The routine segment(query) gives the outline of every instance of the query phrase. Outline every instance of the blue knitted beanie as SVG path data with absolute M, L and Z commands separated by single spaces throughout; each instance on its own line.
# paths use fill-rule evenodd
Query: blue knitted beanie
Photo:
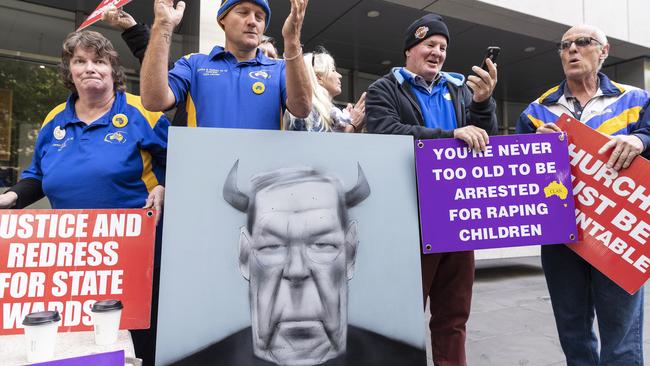
M 236 5 L 244 1 L 247 1 L 259 6 L 263 9 L 266 14 L 265 31 L 268 27 L 270 22 L 271 14 L 271 10 L 269 5 L 268 0 L 222 0 L 222 3 L 218 11 L 218 16 L 217 18 L 220 22 L 222 18 L 226 16 L 229 11 Z

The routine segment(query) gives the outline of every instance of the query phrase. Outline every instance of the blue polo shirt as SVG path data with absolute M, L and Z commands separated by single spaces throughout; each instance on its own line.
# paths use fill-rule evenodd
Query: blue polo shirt
M 271 60 L 258 50 L 255 59 L 239 63 L 234 55 L 227 51 L 222 47 L 216 46 L 209 55 L 201 54 L 190 54 L 178 60 L 168 76 L 169 85 L 176 99 L 176 105 L 185 103 L 188 114 L 188 127 L 215 127 L 277 130 L 281 128 L 281 115 L 286 106 L 285 62 L 281 60 Z
M 22 173 L 22 178 L 32 178 L 42 181 L 43 190 L 54 209 L 97 208 L 138 208 L 144 205 L 150 190 L 158 184 L 164 184 L 167 141 L 169 122 L 163 114 L 146 111 L 142 105 L 140 97 L 118 91 L 111 110 L 89 125 L 79 120 L 75 111 L 76 94 L 71 95 L 66 102 L 54 108 L 47 116 L 38 135 L 31 165 Z
M 410 83 L 419 103 L 423 116 L 426 128 L 439 128 L 443 130 L 453 130 L 457 128 L 455 108 L 447 84 L 446 74 L 439 72 L 439 79 L 430 86 L 427 85 L 423 78 L 414 74 L 403 67 L 400 71 L 403 77 Z

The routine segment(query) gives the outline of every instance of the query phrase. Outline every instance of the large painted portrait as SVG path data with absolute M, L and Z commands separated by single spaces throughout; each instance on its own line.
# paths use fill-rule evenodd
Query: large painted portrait
M 426 365 L 419 257 L 419 243 L 412 142 L 409 137 L 211 129 L 191 129 L 173 128 L 170 135 L 158 324 L 156 365 Z

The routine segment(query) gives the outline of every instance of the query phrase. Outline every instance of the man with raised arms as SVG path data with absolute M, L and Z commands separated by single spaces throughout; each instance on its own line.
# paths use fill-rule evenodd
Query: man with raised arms
M 184 103 L 188 113 L 188 126 L 267 129 L 280 129 L 282 111 L 287 108 L 294 116 L 307 117 L 311 110 L 311 88 L 302 57 L 300 34 L 308 0 L 291 0 L 291 11 L 284 24 L 282 31 L 284 42 L 284 60 L 269 59 L 258 48 L 264 32 L 270 21 L 271 11 L 267 0 L 223 0 L 217 15 L 217 22 L 225 31 L 225 47 L 215 46 L 209 54 L 191 54 L 180 58 L 168 74 L 167 66 L 173 30 L 181 21 L 185 6 L 182 0 L 174 6 L 174 0 L 154 0 L 155 17 L 150 38 L 141 69 L 141 95 L 144 106 L 150 111 L 164 111 Z

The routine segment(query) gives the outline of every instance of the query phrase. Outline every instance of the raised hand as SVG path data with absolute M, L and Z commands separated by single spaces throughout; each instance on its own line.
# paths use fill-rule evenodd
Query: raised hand
M 492 94 L 497 83 L 497 66 L 490 59 L 486 59 L 486 63 L 488 68 L 489 73 L 477 66 L 473 66 L 472 70 L 477 74 L 468 76 L 467 85 L 473 90 L 473 101 L 479 103 L 484 101 L 491 97 Z
M 350 115 L 351 119 L 351 123 L 353 127 L 355 132 L 361 132 L 364 126 L 365 122 L 365 107 L 366 93 L 364 92 L 359 99 L 355 105 L 348 104 L 347 109 Z
M 110 5 L 104 12 L 102 15 L 102 20 L 110 26 L 124 31 L 136 25 L 137 23 L 133 17 L 128 13 L 121 9 L 117 9 L 114 5 Z
M 291 0 L 291 11 L 284 24 L 282 29 L 282 33 L 286 46 L 287 42 L 300 48 L 300 36 L 303 23 L 308 2 L 308 0 Z M 290 56 L 290 54 L 285 51 L 285 53 Z
M 179 1 L 174 8 L 174 0 L 154 0 L 154 12 L 155 16 L 154 23 L 175 27 L 179 24 L 182 19 L 184 12 L 186 6 L 184 1 Z

